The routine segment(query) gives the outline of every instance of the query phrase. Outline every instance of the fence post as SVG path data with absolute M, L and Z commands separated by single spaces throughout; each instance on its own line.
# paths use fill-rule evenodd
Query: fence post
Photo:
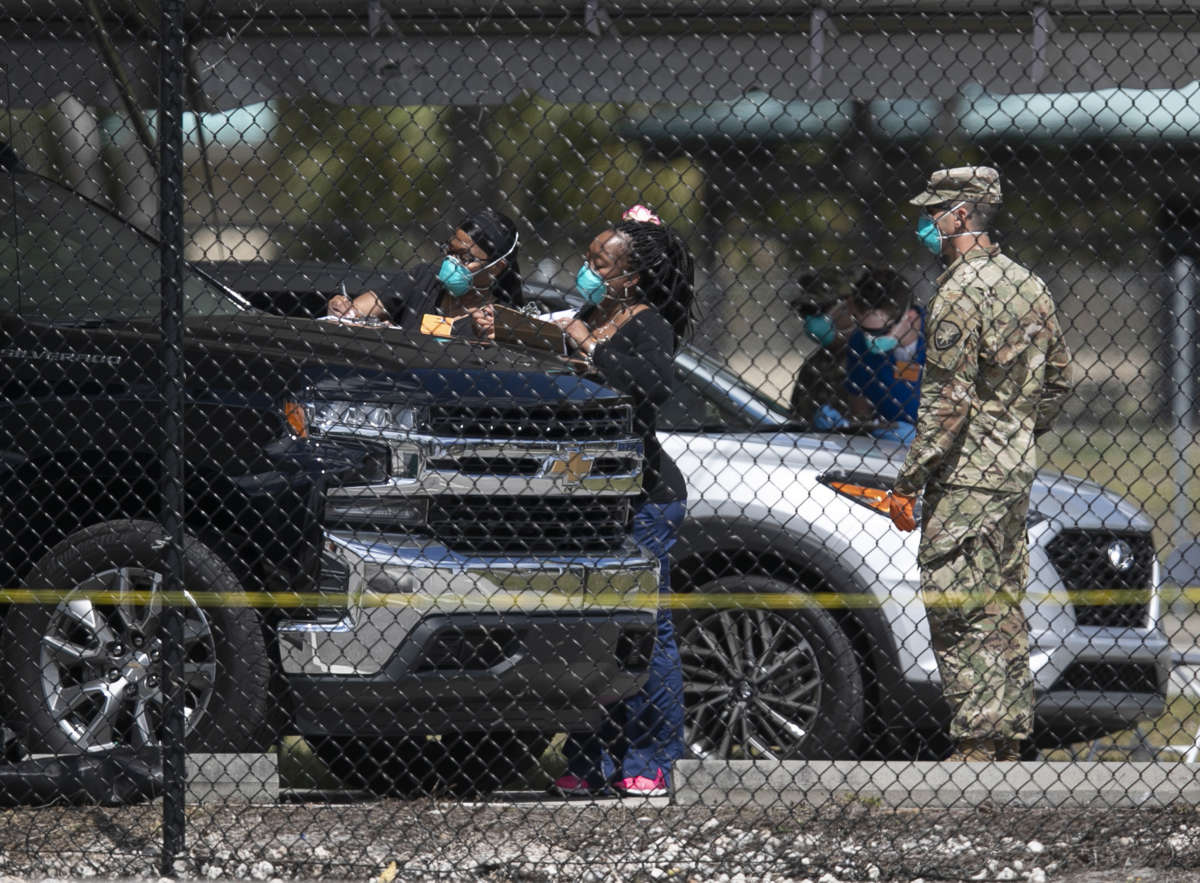
M 162 744 L 164 779 L 162 875 L 174 876 L 175 857 L 184 849 L 185 827 L 184 807 L 186 771 L 183 663 L 183 612 L 177 601 L 182 585 L 183 501 L 183 388 L 183 316 L 182 105 L 185 43 L 181 0 L 162 0 L 160 24 L 160 113 L 159 117 L 161 276 L 161 334 L 159 351 L 162 416 L 160 495 L 162 526 L 169 540 L 164 553 L 162 640 L 163 729 Z
M 1197 272 L 1195 262 L 1191 256 L 1181 255 L 1174 258 L 1169 267 L 1172 300 L 1170 314 L 1173 320 L 1171 339 L 1171 425 L 1170 436 L 1175 456 L 1172 472 L 1175 484 L 1172 505 L 1174 520 L 1173 549 L 1179 550 L 1190 543 L 1187 520 L 1194 506 L 1187 494 L 1187 485 L 1192 476 L 1188 460 L 1188 451 L 1194 439 L 1192 435 L 1195 367 L 1194 355 L 1194 316 Z

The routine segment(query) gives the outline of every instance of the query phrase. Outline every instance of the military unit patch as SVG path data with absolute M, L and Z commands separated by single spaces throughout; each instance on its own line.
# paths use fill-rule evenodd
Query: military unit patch
M 934 348 L 940 351 L 948 349 L 956 344 L 962 338 L 962 330 L 954 322 L 944 319 L 937 323 L 933 336 Z

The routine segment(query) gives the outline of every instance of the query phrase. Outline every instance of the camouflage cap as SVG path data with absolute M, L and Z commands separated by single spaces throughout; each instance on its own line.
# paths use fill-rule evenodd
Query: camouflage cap
M 935 171 L 930 177 L 925 189 L 908 201 L 914 205 L 936 205 L 961 201 L 980 203 L 1000 204 L 1002 200 L 999 174 L 994 168 L 983 166 L 968 166 Z

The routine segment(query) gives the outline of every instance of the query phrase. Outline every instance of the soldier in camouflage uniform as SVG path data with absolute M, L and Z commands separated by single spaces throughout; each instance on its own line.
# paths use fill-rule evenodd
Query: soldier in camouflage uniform
M 1068 354 L 1049 292 L 1041 279 L 1002 253 L 986 232 L 1002 196 L 998 172 L 984 166 L 935 171 L 924 191 L 910 201 L 925 211 L 917 230 L 923 242 L 949 262 L 928 309 L 928 349 L 915 438 L 894 487 L 890 503 L 893 521 L 902 529 L 914 529 L 913 498 L 924 489 L 923 530 L 919 552 L 922 588 L 945 694 L 953 713 L 950 734 L 957 744 L 952 760 L 1016 760 L 1020 745 L 1031 733 L 1033 712 L 1027 626 L 1021 605 L 1028 566 L 1026 518 L 1035 466 L 1035 436 L 1048 428 L 1069 389 Z

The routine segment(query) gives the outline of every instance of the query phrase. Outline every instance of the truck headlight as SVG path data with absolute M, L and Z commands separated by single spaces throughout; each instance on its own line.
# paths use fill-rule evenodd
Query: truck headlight
M 361 496 L 332 496 L 327 500 L 325 514 L 328 521 L 359 526 L 371 526 L 378 530 L 394 529 L 398 527 L 412 528 L 425 526 L 428 521 L 428 501 L 400 496 L 385 496 L 377 498 Z
M 406 435 L 415 428 L 417 421 L 416 409 L 400 405 L 330 400 L 285 402 L 284 409 L 286 418 L 295 433 L 300 436 L 349 435 L 375 437 Z

